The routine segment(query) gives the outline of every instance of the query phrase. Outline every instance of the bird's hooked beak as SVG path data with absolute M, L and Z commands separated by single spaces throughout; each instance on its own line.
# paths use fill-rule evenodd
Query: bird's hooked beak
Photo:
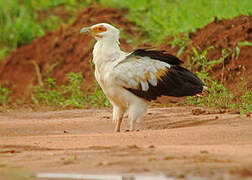
M 107 31 L 107 28 L 103 25 L 98 25 L 100 26 L 90 27 L 83 27 L 80 31 L 80 33 L 84 33 L 89 34 L 94 37 L 97 38 L 101 38 L 104 36 L 100 34 Z
M 86 33 L 87 34 L 91 34 L 91 28 L 89 27 L 85 27 L 81 29 L 80 32 L 81 34 Z

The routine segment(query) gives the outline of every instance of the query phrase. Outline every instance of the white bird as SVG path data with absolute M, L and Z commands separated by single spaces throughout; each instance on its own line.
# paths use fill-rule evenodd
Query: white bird
M 132 52 L 128 53 L 121 51 L 119 44 L 119 30 L 111 25 L 106 23 L 101 23 L 89 27 L 85 27 L 80 30 L 80 33 L 90 33 L 97 41 L 93 50 L 93 62 L 95 66 L 95 77 L 107 97 L 113 106 L 113 122 L 116 122 L 115 132 L 120 132 L 120 128 L 124 113 L 127 111 L 130 122 L 130 128 L 133 132 L 136 122 L 139 122 L 142 116 L 146 113 L 148 105 L 148 101 L 154 100 L 161 95 L 180 97 L 185 96 L 191 96 L 202 92 L 204 85 L 198 77 L 186 69 L 179 65 L 183 62 L 173 55 L 167 54 L 163 51 L 143 49 L 138 49 Z

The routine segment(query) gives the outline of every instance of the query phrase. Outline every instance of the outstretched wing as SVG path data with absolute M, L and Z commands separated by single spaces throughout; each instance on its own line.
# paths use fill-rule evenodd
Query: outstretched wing
M 162 51 L 146 50 L 137 50 L 130 54 L 122 61 L 114 67 L 115 83 L 120 86 L 123 87 L 136 95 L 147 100 L 153 100 L 162 95 L 181 97 L 182 96 L 190 96 L 202 92 L 203 84 L 201 80 L 195 75 L 183 67 L 179 66 L 182 62 L 177 57 L 170 55 L 166 54 Z

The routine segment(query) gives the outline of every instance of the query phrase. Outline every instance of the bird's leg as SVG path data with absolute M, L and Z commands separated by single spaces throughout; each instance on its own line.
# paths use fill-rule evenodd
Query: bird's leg
M 130 127 L 130 131 L 134 131 L 135 130 L 136 122 L 139 122 L 142 117 L 146 112 L 147 110 L 148 104 L 143 101 L 138 101 L 140 102 L 137 102 L 129 107 L 129 113 Z
M 124 111 L 120 108 L 116 106 L 113 106 L 113 122 L 116 122 L 115 132 L 120 132 L 120 127 L 122 122 Z
M 123 117 L 120 117 L 117 121 L 116 123 L 115 132 L 120 132 L 120 128 Z
M 131 120 L 130 123 L 130 131 L 134 131 L 135 130 L 136 120 Z

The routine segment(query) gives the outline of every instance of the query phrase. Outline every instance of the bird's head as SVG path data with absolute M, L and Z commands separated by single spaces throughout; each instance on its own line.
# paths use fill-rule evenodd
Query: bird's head
M 99 23 L 101 24 L 96 24 L 90 27 L 83 27 L 80 31 L 80 33 L 85 33 L 89 34 L 94 37 L 94 38 L 98 40 L 107 39 L 118 41 L 119 39 L 119 35 L 120 31 L 118 29 L 111 25 L 106 23 Z

